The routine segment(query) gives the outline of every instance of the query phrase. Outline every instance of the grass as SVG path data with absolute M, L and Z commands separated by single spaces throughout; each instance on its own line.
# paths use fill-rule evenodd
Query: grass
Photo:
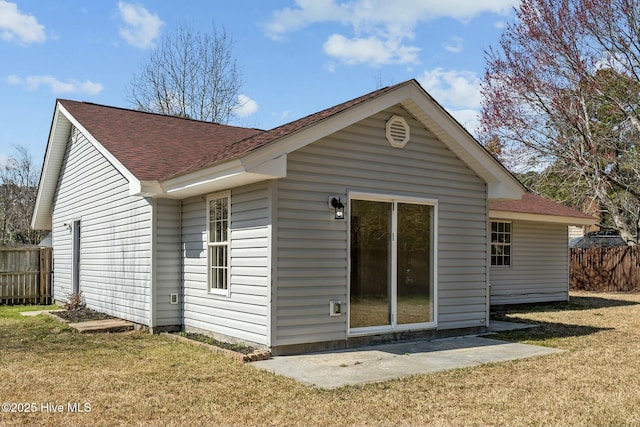
M 15 307 L 0 307 L 0 402 L 27 402 L 60 404 L 89 402 L 91 411 L 83 413 L 36 413 L 32 414 L 0 413 L 0 425 L 246 425 L 250 426 L 311 425 L 341 426 L 364 425 L 639 425 L 640 368 L 640 295 L 573 293 L 571 303 L 539 307 L 528 307 L 500 314 L 501 318 L 541 324 L 540 328 L 526 332 L 502 333 L 500 338 L 565 349 L 559 354 L 400 379 L 378 384 L 351 386 L 329 391 L 306 386 L 193 346 L 141 332 L 87 335 L 74 333 L 64 325 L 45 317 L 22 318 Z

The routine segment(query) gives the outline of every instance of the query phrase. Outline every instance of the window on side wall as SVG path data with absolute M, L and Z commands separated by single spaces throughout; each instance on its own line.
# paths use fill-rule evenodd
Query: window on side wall
M 512 252 L 511 248 L 512 236 L 512 225 L 510 222 L 498 221 L 491 221 L 491 266 L 506 267 L 511 266 L 511 258 Z
M 208 284 L 210 292 L 225 295 L 228 293 L 229 283 L 229 228 L 230 223 L 229 218 L 230 194 L 226 192 L 213 195 L 207 197 L 207 228 L 208 262 Z

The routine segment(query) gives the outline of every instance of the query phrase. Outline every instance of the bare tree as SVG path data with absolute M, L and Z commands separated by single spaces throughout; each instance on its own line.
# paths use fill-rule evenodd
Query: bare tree
M 15 146 L 16 154 L 8 159 L 8 163 L 0 169 L 0 245 L 31 245 L 39 243 L 44 236 L 43 232 L 31 229 L 30 225 L 36 197 L 39 177 L 39 170 L 33 162 L 30 154 L 26 148 L 21 146 Z
M 160 46 L 152 52 L 150 57 L 139 73 L 134 75 L 129 86 L 128 97 L 133 106 L 139 110 L 224 124 L 228 123 L 240 106 L 238 96 L 243 81 L 233 53 L 234 40 L 224 29 L 218 30 L 214 25 L 210 34 L 197 32 L 186 26 L 180 26 L 176 32 L 165 36 Z
M 638 142 L 640 135 L 640 40 L 637 35 L 640 24 L 640 10 L 636 0 L 523 0 L 516 12 L 516 20 L 505 29 L 499 47 L 486 52 L 487 68 L 482 88 L 481 140 L 486 144 L 498 144 L 503 157 L 514 159 L 521 165 L 549 168 L 556 183 L 581 188 L 583 199 L 595 198 L 601 207 L 606 220 L 629 241 L 637 239 L 640 207 L 640 163 Z

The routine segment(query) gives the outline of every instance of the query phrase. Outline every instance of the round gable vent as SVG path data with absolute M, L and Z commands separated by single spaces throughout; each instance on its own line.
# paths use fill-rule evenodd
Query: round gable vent
M 403 117 L 394 115 L 387 121 L 386 126 L 386 137 L 390 144 L 394 147 L 399 148 L 403 148 L 409 140 L 410 136 L 410 128 L 407 122 Z

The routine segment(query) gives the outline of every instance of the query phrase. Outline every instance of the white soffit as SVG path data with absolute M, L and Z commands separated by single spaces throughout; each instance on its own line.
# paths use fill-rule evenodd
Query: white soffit
M 56 106 L 44 159 L 33 213 L 31 223 L 32 228 L 39 230 L 51 230 L 52 224 L 52 215 L 53 199 L 56 189 L 69 135 L 71 127 L 71 123 L 60 112 L 57 106 Z
M 151 196 L 168 197 L 180 199 L 239 186 L 267 180 L 286 177 L 287 155 L 282 155 L 278 157 L 260 162 L 251 162 L 247 158 L 227 162 L 160 182 L 159 184 L 162 190 L 161 194 L 150 194 Z

